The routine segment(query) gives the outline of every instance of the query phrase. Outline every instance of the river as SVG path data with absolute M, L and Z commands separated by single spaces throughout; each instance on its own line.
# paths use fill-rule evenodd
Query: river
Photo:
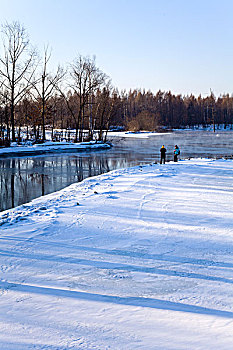
M 159 149 L 163 143 L 167 149 L 167 161 L 172 160 L 174 144 L 177 144 L 181 150 L 181 154 L 180 158 L 184 159 L 196 157 L 206 157 L 210 158 L 229 157 L 233 155 L 233 131 L 223 131 L 214 133 L 210 131 L 178 131 L 158 135 L 154 134 L 148 138 L 134 138 L 112 137 L 109 133 L 109 140 L 113 142 L 113 147 L 108 150 L 90 152 L 74 153 L 59 153 L 41 156 L 5 158 L 0 158 L 0 212 L 28 202 L 37 197 L 57 191 L 75 182 L 81 181 L 86 178 L 97 175 L 116 169 L 146 164 L 153 162 L 158 162 L 160 154 Z

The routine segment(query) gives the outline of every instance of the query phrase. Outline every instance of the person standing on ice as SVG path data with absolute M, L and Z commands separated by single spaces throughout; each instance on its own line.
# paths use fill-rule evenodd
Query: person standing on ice
M 176 145 L 175 144 L 174 153 L 174 162 L 177 162 L 178 160 L 178 155 L 180 154 L 180 150 L 178 146 Z
M 166 157 L 166 149 L 164 145 L 163 144 L 160 150 L 161 156 L 160 160 L 160 164 L 164 163 L 165 165 Z

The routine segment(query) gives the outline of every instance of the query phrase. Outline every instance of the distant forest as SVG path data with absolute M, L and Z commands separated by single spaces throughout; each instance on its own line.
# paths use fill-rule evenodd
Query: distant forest
M 150 91 L 138 89 L 120 92 L 112 86 L 110 78 L 96 66 L 95 58 L 86 57 L 79 55 L 66 68 L 59 66 L 53 73 L 48 69 L 51 62 L 51 51 L 47 46 L 41 56 L 31 45 L 26 30 L 19 22 L 2 25 L 2 49 L 0 53 L 0 146 L 7 146 L 12 142 L 22 142 L 22 140 L 32 140 L 36 142 L 44 142 L 46 138 L 46 131 L 50 130 L 53 140 L 61 140 L 57 129 L 67 130 L 66 137 L 70 139 L 71 130 L 74 130 L 73 141 L 95 140 L 106 141 L 108 129 L 122 129 L 134 131 L 146 130 L 151 131 L 190 127 L 197 125 L 202 126 L 222 124 L 226 127 L 233 124 L 233 97 L 227 94 L 216 98 L 213 93 L 206 97 L 202 97 L 175 95 L 170 92 L 159 91 L 155 94 Z

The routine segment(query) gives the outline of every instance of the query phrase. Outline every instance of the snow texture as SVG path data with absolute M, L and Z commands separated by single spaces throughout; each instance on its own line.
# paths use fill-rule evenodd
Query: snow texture
M 115 171 L 85 180 L 58 192 L 37 199 L 27 204 L 1 213 L 0 240 L 0 349 L 9 350 L 48 350 L 86 349 L 141 350 L 231 350 L 233 341 L 233 219 L 233 196 L 233 160 L 220 160 L 195 159 L 162 165 L 154 164 Z
M 17 145 L 16 143 L 12 143 L 11 147 L 0 148 L 0 157 L 24 156 L 37 155 L 49 153 L 70 152 L 75 152 L 105 149 L 109 149 L 111 146 L 107 143 L 91 141 L 89 142 L 74 143 L 68 142 L 56 142 L 48 141 L 42 144 L 26 145 Z

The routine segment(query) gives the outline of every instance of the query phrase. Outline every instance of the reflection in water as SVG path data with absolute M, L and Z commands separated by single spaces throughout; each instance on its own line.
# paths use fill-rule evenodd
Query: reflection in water
M 113 139 L 114 146 L 111 150 L 77 154 L 66 153 L 41 156 L 14 158 L 4 158 L 0 159 L 0 211 L 8 209 L 22 204 L 28 202 L 34 198 L 54 192 L 63 188 L 75 182 L 81 181 L 85 178 L 102 174 L 114 169 L 122 168 L 159 161 L 159 150 L 162 144 L 166 145 L 168 156 L 168 160 L 172 160 L 173 156 L 173 149 L 175 144 L 179 144 L 181 151 L 181 158 L 198 157 L 212 157 L 231 156 L 233 152 L 232 144 L 233 132 L 220 132 L 215 134 L 210 132 L 198 132 L 175 133 L 158 135 L 145 139 Z
M 87 156 L 67 155 L 63 154 L 54 156 L 47 157 L 18 158 L 0 159 L 0 211 L 5 210 L 19 205 L 29 201 L 34 198 L 53 192 L 65 187 L 70 184 L 81 181 L 85 178 L 98 175 L 120 167 L 124 167 L 124 161 L 107 159 L 104 155 L 90 154 Z

